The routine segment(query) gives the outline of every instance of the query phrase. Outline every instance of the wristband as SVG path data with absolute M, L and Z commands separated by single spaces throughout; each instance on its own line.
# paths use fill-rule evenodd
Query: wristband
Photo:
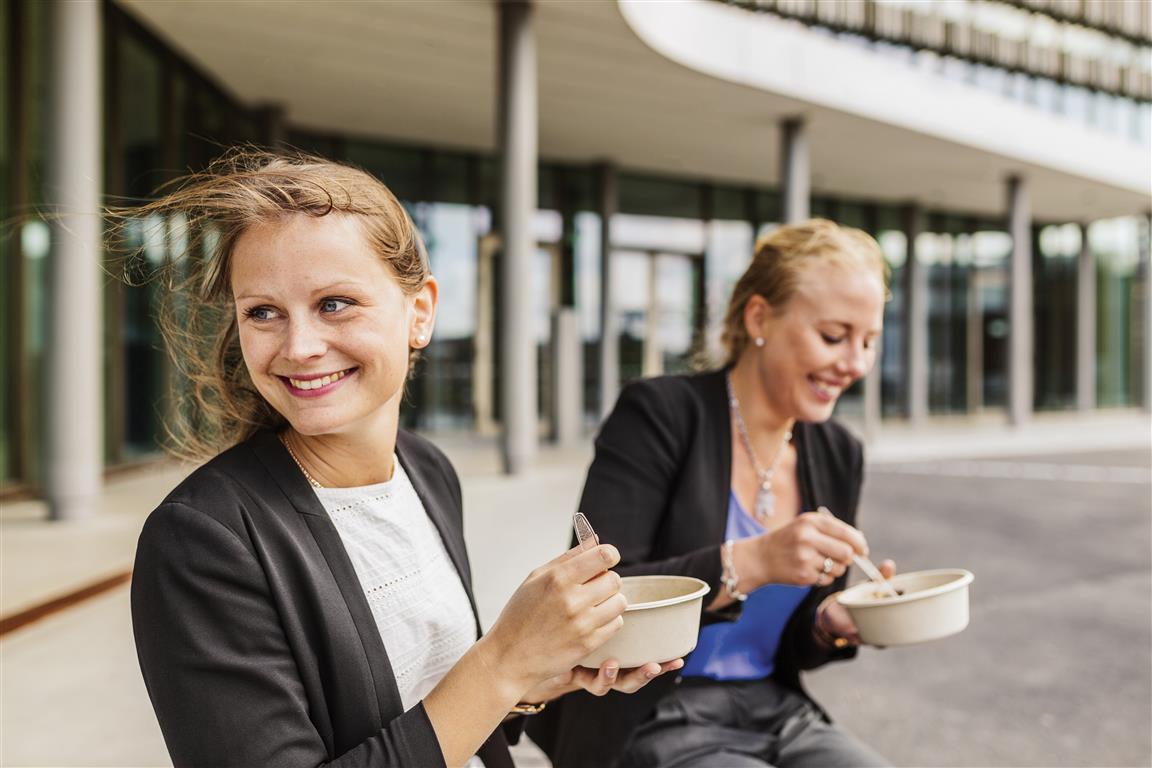
M 731 538 L 724 542 L 722 549 L 722 575 L 721 579 L 725 586 L 728 596 L 735 601 L 743 602 L 747 600 L 748 595 L 737 588 L 739 578 L 735 570 L 733 554 L 734 542 Z

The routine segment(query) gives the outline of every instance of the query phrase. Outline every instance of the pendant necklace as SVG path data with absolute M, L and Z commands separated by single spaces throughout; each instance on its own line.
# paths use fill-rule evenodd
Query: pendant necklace
M 731 411 L 738 433 L 752 463 L 759 482 L 754 511 L 755 518 L 762 523 L 774 514 L 774 495 L 772 489 L 772 479 L 788 444 L 792 437 L 792 431 L 785 430 L 781 445 L 767 469 L 762 466 L 753 448 L 731 381 L 731 375 L 727 374 L 726 379 L 727 392 Z

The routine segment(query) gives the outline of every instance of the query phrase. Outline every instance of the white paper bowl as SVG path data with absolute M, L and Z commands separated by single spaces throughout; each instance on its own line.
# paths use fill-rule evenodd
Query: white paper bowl
M 704 581 L 690 577 L 662 575 L 622 577 L 621 590 L 628 601 L 623 627 L 604 644 L 580 661 L 580 666 L 598 668 L 604 661 L 615 658 L 623 668 L 635 667 L 648 662 L 663 662 L 682 657 L 695 648 L 699 629 L 702 600 L 710 588 Z
M 969 623 L 969 585 L 975 576 L 965 569 L 938 569 L 898 574 L 889 581 L 904 594 L 897 597 L 887 597 L 882 588 L 871 582 L 860 583 L 844 591 L 837 599 L 847 609 L 856 625 L 862 642 L 870 645 L 889 646 L 926 642 L 953 635 L 963 630 Z

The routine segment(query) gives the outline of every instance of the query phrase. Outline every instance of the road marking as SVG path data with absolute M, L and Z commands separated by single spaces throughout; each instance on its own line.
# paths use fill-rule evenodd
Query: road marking
M 1152 470 L 1146 467 L 1110 466 L 1026 462 L 960 460 L 953 461 L 909 462 L 873 465 L 868 468 L 870 473 L 1007 479 L 1096 483 L 1152 484 Z

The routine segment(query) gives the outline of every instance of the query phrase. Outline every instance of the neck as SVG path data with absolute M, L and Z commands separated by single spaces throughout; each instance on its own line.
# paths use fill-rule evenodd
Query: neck
M 303 435 L 289 426 L 283 434 L 299 463 L 323 487 L 356 487 L 386 482 L 392 478 L 394 470 L 394 456 L 397 426 L 393 420 L 390 429 L 376 429 L 365 435 L 340 433 L 319 435 Z
M 734 393 L 739 402 L 740 412 L 750 433 L 761 437 L 766 436 L 772 439 L 782 439 L 784 433 L 793 430 L 796 418 L 782 414 L 773 406 L 767 386 L 762 377 L 754 360 L 745 354 L 729 372 Z

